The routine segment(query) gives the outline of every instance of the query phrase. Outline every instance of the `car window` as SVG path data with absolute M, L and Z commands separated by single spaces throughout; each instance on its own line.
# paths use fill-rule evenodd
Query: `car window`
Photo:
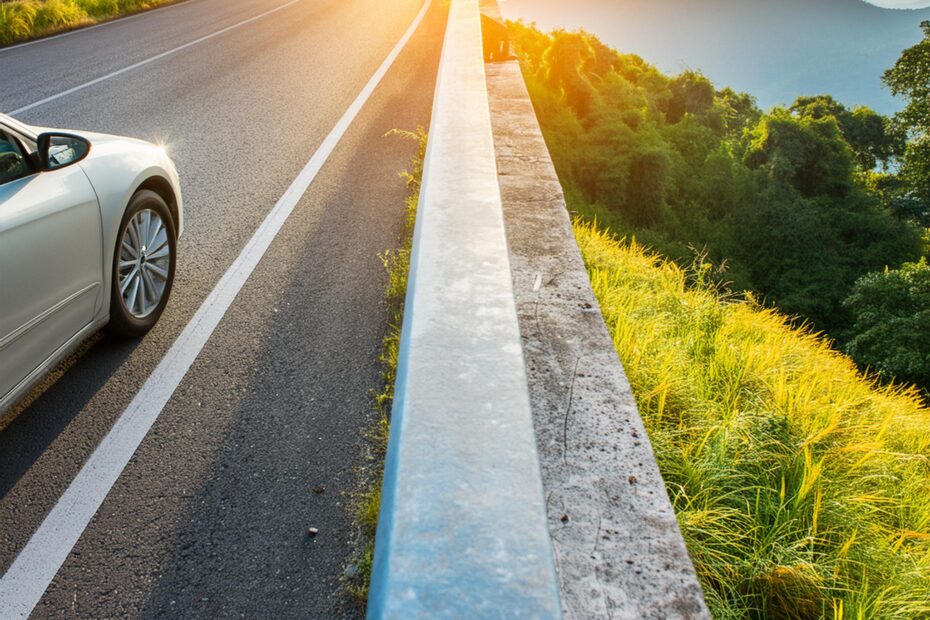
M 0 131 L 0 185 L 27 176 L 31 172 L 29 164 L 18 142 L 5 132 Z

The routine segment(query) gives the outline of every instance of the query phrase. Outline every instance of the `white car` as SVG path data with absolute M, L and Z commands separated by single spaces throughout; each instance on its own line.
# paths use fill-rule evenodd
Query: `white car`
M 80 342 L 107 323 L 109 331 L 124 337 L 140 337 L 154 326 L 166 306 L 174 278 L 178 238 L 184 225 L 178 172 L 162 147 L 138 140 L 94 133 L 52 130 L 30 127 L 0 113 L 0 414 L 16 402 Z

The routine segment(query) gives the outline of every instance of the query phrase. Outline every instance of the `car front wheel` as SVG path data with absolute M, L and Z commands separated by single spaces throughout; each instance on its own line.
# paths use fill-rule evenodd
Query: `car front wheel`
M 172 287 L 175 271 L 177 242 L 174 223 L 167 205 L 157 193 L 142 189 L 133 196 L 120 224 L 114 256 L 111 292 L 109 332 L 121 337 L 140 337 L 149 331 L 157 322 L 167 303 Z

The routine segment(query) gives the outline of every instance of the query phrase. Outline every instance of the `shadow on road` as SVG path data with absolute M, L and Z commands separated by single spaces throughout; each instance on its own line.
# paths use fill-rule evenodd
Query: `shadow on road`
M 49 378 L 24 399 L 30 403 L 14 412 L 16 416 L 0 434 L 0 500 L 4 499 L 7 494 L 59 436 L 124 362 L 138 345 L 140 341 L 109 338 L 99 334 L 92 337 L 50 373 Z

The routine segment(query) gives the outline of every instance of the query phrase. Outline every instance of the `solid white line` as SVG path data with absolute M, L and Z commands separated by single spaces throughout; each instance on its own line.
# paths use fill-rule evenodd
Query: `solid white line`
M 151 375 L 38 528 L 0 581 L 0 619 L 26 618 L 34 608 L 134 453 L 266 251 L 353 121 L 418 27 L 431 4 L 431 0 L 427 0 L 405 33 L 261 224 L 240 254 L 214 288 Z
M 0 48 L 0 54 L 17 49 L 89 31 L 97 29 L 102 27 L 121 23 L 179 6 L 185 4 L 184 0 L 171 4 L 108 20 L 103 22 L 88 26 L 66 31 L 58 34 L 40 38 Z
M 199 38 L 141 61 L 63 91 L 12 111 L 7 114 L 14 116 L 69 95 L 156 61 L 250 23 L 272 14 L 296 3 L 301 0 L 292 0 L 275 8 Z

